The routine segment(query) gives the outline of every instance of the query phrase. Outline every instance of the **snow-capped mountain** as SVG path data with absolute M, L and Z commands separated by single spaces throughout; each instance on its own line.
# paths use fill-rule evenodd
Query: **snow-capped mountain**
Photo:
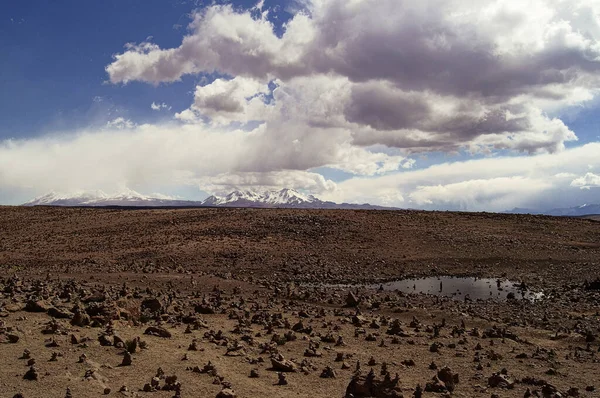
M 202 203 L 206 206 L 225 206 L 246 207 L 252 204 L 262 207 L 277 207 L 282 206 L 289 207 L 315 205 L 327 203 L 318 199 L 311 195 L 306 195 L 292 189 L 286 188 L 278 191 L 267 191 L 259 192 L 247 190 L 243 191 L 234 191 L 223 197 L 215 196 L 211 196 Z
M 312 195 L 305 194 L 292 189 L 286 188 L 280 190 L 268 191 L 236 190 L 224 196 L 211 196 L 203 201 L 192 201 L 180 200 L 167 197 L 146 196 L 131 190 L 112 195 L 107 194 L 101 191 L 81 192 L 69 195 L 52 192 L 23 204 L 25 206 L 64 206 L 97 207 L 115 206 L 124 207 L 242 207 L 265 208 L 322 208 L 365 209 L 385 209 L 384 207 L 374 206 L 367 204 L 340 204 L 320 200 Z
M 135 207 L 156 207 L 167 206 L 169 207 L 201 205 L 201 202 L 194 202 L 178 200 L 161 195 L 151 196 L 144 195 L 132 190 L 128 189 L 119 193 L 111 195 L 99 190 L 95 191 L 81 191 L 76 193 L 70 194 L 51 192 L 23 204 L 25 206 L 76 206 L 95 207 L 112 206 Z

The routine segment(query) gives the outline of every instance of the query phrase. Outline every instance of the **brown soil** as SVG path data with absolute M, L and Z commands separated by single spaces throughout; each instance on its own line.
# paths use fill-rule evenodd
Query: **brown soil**
M 425 397 L 449 394 L 459 397 L 523 397 L 527 388 L 541 396 L 554 388 L 564 396 L 578 389 L 579 396 L 599 396 L 598 377 L 600 292 L 584 282 L 600 278 L 600 223 L 587 219 L 502 214 L 399 211 L 228 209 L 129 210 L 78 208 L 40 208 L 0 207 L 0 351 L 0 397 L 64 397 L 67 386 L 74 397 L 97 397 L 110 387 L 108 396 L 173 397 L 176 391 L 143 392 L 160 366 L 167 376 L 177 374 L 182 397 L 213 397 L 229 385 L 241 397 L 343 397 L 360 360 L 363 379 L 372 367 L 379 382 L 382 362 L 386 362 L 392 380 L 397 372 L 399 381 L 395 388 L 373 393 L 412 396 L 418 383 L 424 388 L 438 372 L 428 365 L 449 366 L 461 379 L 452 392 L 424 392 Z M 426 275 L 468 275 L 511 279 L 545 292 L 543 301 L 470 301 L 352 288 L 359 307 L 347 306 L 348 290 L 320 284 L 363 283 Z M 121 345 L 101 346 L 97 337 L 104 335 L 113 342 L 115 334 L 126 340 L 139 337 L 149 345 L 132 353 L 132 366 L 120 366 L 125 349 Z M 301 371 L 286 373 L 288 385 L 279 385 L 270 358 L 279 354 L 294 362 Z M 511 389 L 490 386 L 489 377 L 503 369 L 514 385 Z M 26 348 L 35 359 L 38 381 L 23 380 L 29 367 L 21 356 Z M 160 325 L 171 333 L 170 339 L 143 334 L 147 326 Z M 76 311 L 89 315 L 91 323 L 86 325 L 71 321 Z M 217 374 L 196 373 L 209 361 L 217 366 Z M 319 377 L 326 366 L 334 368 L 336 378 Z M 312 347 L 322 356 L 305 357 L 306 350 Z M 396 319 L 403 332 L 389 334 Z M 334 360 L 340 352 L 351 369 Z M 290 331 L 301 319 L 305 330 Z M 193 339 L 197 339 L 197 351 L 187 351 Z M 59 347 L 46 347 L 51 338 L 57 340 Z M 258 369 L 259 378 L 249 378 L 251 369 Z M 157 308 L 142 304 L 150 298 Z M 340 335 L 346 345 L 335 346 Z M 71 333 L 80 340 L 72 345 Z M 41 312 L 32 312 L 36 301 Z M 52 317 L 63 316 L 49 326 Z M 129 392 L 117 391 L 125 384 Z M 54 351 L 58 361 L 49 361 Z M 83 352 L 88 358 L 77 362 Z M 192 333 L 183 333 L 190 324 Z M 376 365 L 367 365 L 372 356 Z M 161 388 L 167 382 L 159 377 Z

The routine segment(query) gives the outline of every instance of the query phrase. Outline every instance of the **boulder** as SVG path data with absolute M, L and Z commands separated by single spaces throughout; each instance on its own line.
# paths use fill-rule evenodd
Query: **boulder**
M 45 301 L 41 300 L 28 300 L 24 308 L 25 311 L 30 312 L 35 312 L 40 313 L 47 312 L 50 307 Z
M 158 299 L 154 298 L 150 298 L 143 300 L 141 304 L 141 311 L 148 310 L 151 312 L 158 312 L 162 310 L 162 305 L 160 301 Z
M 170 332 L 162 327 L 151 326 L 147 328 L 143 334 L 156 336 L 164 338 L 169 338 L 172 336 Z
M 488 379 L 488 386 L 494 388 L 498 387 L 499 388 L 503 388 L 510 389 L 514 388 L 514 381 L 512 380 L 506 375 L 499 373 L 495 373 L 493 374 Z
M 295 372 L 297 371 L 297 367 L 295 363 L 291 361 L 286 359 L 280 354 L 276 356 L 271 358 L 271 361 L 273 370 L 281 372 Z
M 389 378 L 389 372 L 383 380 L 379 380 L 377 379 L 373 370 L 372 370 L 365 376 L 355 373 L 346 389 L 345 398 L 373 397 L 374 398 L 402 398 L 403 396 L 399 387 L 399 379 L 397 375 L 394 379 Z

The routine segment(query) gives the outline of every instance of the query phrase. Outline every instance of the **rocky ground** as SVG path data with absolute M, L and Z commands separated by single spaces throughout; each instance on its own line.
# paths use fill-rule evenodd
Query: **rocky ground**
M 600 281 L 600 222 L 592 220 L 537 216 L 404 211 L 270 210 L 226 209 L 170 210 L 126 210 L 0 207 L 0 397 L 95 397 L 99 396 L 178 397 L 523 397 L 600 396 Z M 544 294 L 544 300 L 470 301 L 357 287 L 335 288 L 330 284 L 377 282 L 410 276 L 461 275 L 512 279 Z

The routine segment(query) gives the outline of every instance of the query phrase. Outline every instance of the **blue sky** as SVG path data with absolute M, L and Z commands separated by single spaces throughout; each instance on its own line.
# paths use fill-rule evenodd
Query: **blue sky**
M 330 200 L 380 203 L 408 207 L 501 211 L 504 207 L 559 206 L 598 199 L 600 165 L 594 158 L 600 138 L 600 6 L 594 0 L 578 0 L 568 7 L 546 0 L 537 0 L 523 6 L 507 0 L 487 0 L 472 4 L 467 2 L 431 0 L 415 3 L 326 0 L 202 2 L 177 0 L 85 1 L 6 1 L 0 3 L 0 156 L 0 203 L 16 204 L 51 190 L 66 192 L 99 189 L 116 192 L 124 188 L 193 199 L 238 188 L 260 189 L 295 188 Z M 477 43 L 464 39 L 466 31 L 477 32 Z M 156 156 L 165 147 L 170 153 Z
M 168 102 L 174 110 L 182 110 L 188 107 L 193 97 L 193 88 L 200 77 L 188 76 L 178 83 L 153 86 L 134 82 L 126 86 L 105 84 L 108 79 L 105 68 L 112 60 L 112 55 L 122 51 L 125 43 L 145 41 L 151 35 L 153 42 L 165 47 L 177 46 L 187 29 L 192 11 L 202 6 L 202 2 L 189 1 L 141 0 L 123 1 L 119 0 L 91 1 L 68 0 L 57 2 L 23 0 L 0 2 L 0 49 L 4 59 L 0 66 L 0 92 L 6 93 L 0 97 L 0 139 L 30 137 L 46 132 L 72 130 L 95 124 L 105 124 L 109 116 L 121 116 L 142 121 L 154 121 L 164 115 L 157 114 L 149 108 L 151 102 Z M 252 1 L 237 1 L 235 6 L 248 6 Z

